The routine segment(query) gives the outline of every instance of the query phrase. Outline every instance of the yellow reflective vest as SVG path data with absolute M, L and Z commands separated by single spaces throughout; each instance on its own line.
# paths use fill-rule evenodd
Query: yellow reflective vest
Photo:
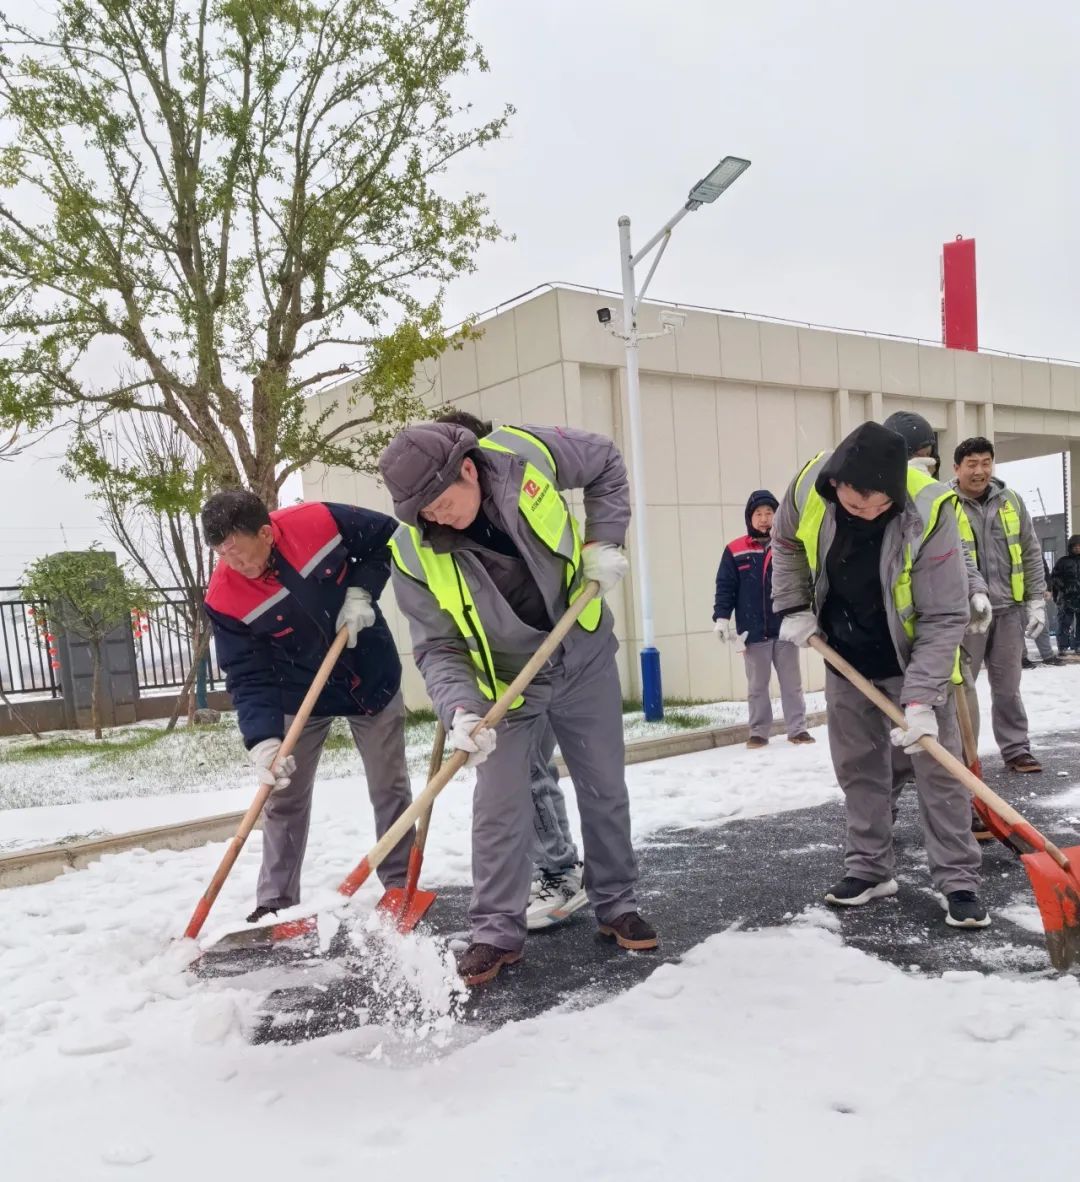
M 584 590 L 581 531 L 556 485 L 557 467 L 549 448 L 536 436 L 516 427 L 501 427 L 479 441 L 481 449 L 512 454 L 525 461 L 517 504 L 520 514 L 538 540 L 565 563 L 565 583 L 568 607 Z M 492 701 L 508 687 L 495 676 L 491 647 L 471 592 L 453 553 L 437 553 L 425 542 L 419 528 L 402 524 L 389 542 L 393 559 L 401 571 L 427 586 L 441 608 L 453 618 L 467 646 L 476 674 L 479 688 L 484 697 Z M 584 608 L 576 624 L 589 632 L 595 631 L 602 619 L 602 601 L 597 597 Z M 524 699 L 519 696 L 511 708 L 519 707 Z

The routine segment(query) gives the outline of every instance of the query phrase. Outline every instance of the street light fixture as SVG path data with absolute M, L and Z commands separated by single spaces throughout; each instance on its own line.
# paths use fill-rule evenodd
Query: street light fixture
M 648 563 L 643 429 L 641 423 L 638 345 L 640 341 L 672 332 L 679 326 L 679 312 L 670 312 L 661 318 L 663 332 L 654 334 L 640 334 L 637 328 L 638 312 L 649 284 L 671 237 L 672 230 L 686 214 L 716 200 L 750 165 L 750 160 L 728 156 L 692 188 L 684 205 L 636 254 L 631 249 L 630 218 L 624 215 L 618 220 L 623 293 L 623 331 L 614 333 L 625 341 L 628 403 L 630 427 L 634 492 L 635 560 L 642 616 L 641 683 L 645 718 L 650 721 L 663 720 L 663 699 L 659 652 L 656 648 Z M 659 244 L 659 249 L 640 288 L 636 290 L 635 269 Z

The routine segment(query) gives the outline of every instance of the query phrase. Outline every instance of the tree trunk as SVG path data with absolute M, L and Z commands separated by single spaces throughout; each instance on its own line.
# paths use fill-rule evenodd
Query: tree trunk
M 212 631 L 199 615 L 196 627 L 199 633 L 198 645 L 193 652 L 191 664 L 166 727 L 166 733 L 174 730 L 182 709 L 189 698 L 194 703 L 192 689 L 199 666 L 208 651 Z M 188 720 L 190 725 L 193 710 L 188 711 Z
M 94 738 L 99 740 L 103 737 L 102 730 L 100 712 L 101 682 L 101 671 L 102 659 L 100 641 L 91 642 L 92 674 L 91 713 Z

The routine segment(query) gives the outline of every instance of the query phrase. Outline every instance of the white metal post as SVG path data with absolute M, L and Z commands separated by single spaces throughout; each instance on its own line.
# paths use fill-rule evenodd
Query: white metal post
M 625 337 L 625 353 L 633 486 L 634 490 L 635 563 L 642 621 L 641 681 L 646 720 L 655 721 L 663 718 L 663 702 L 658 651 L 656 651 L 648 554 L 644 445 L 640 401 L 639 348 L 633 253 L 631 245 L 630 218 L 624 215 L 618 220 L 623 292 L 623 333 Z

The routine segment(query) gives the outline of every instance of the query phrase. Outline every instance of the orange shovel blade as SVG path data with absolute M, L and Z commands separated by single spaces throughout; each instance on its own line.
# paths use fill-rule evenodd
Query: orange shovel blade
M 1021 858 L 1029 877 L 1040 912 L 1045 931 L 1048 951 L 1052 965 L 1061 972 L 1080 959 L 1080 882 L 1075 867 L 1080 866 L 1080 845 L 1062 849 L 1074 869 L 1064 870 L 1047 852 L 1025 853 Z
M 377 905 L 376 910 L 393 922 L 399 932 L 406 933 L 413 930 L 436 900 L 435 892 L 418 889 L 413 890 L 410 894 L 404 887 L 388 888 Z

